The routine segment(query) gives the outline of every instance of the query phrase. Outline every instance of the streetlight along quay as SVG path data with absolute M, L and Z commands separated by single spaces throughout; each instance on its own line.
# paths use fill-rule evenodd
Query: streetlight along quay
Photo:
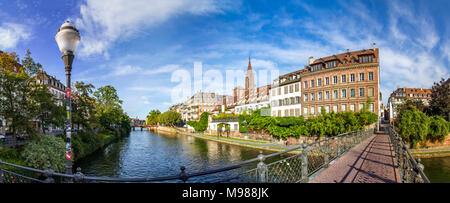
M 71 74 L 72 64 L 74 57 L 74 53 L 80 40 L 80 36 L 78 31 L 73 24 L 67 21 L 58 29 L 55 39 L 62 54 L 62 58 L 64 62 L 65 66 L 66 76 L 66 88 L 67 86 L 66 95 L 66 108 L 67 112 L 66 131 L 66 174 L 72 174 L 72 165 L 71 134 L 71 126 L 72 122 L 71 117 Z

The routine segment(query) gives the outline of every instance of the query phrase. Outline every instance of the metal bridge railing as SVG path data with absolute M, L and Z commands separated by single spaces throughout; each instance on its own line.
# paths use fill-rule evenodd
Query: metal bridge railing
M 403 183 L 431 183 L 423 171 L 424 167 L 420 162 L 420 159 L 415 160 L 408 148 L 407 143 L 404 142 L 401 137 L 393 128 L 389 127 L 389 133 L 390 139 L 394 148 L 395 155 L 399 171 L 400 178 Z
M 180 173 L 175 175 L 162 177 L 150 178 L 126 178 L 94 177 L 86 176 L 81 173 L 81 169 L 77 167 L 77 172 L 71 175 L 55 172 L 49 169 L 43 170 L 26 167 L 4 162 L 0 160 L 0 183 L 51 183 L 66 182 L 70 183 L 95 182 L 120 182 L 124 183 L 143 182 L 194 182 L 196 177 L 205 177 L 223 174 L 216 177 L 203 179 L 202 182 L 256 182 L 279 183 L 287 183 L 308 182 L 310 177 L 321 169 L 327 167 L 330 162 L 338 158 L 358 144 L 373 135 L 374 130 L 370 129 L 363 131 L 356 131 L 342 134 L 292 148 L 287 150 L 266 155 L 263 155 L 261 150 L 257 157 L 231 166 L 210 170 L 192 173 L 187 173 L 185 167 L 180 167 Z M 287 156 L 289 152 L 295 152 L 294 154 L 271 163 L 266 163 L 265 161 L 274 157 Z

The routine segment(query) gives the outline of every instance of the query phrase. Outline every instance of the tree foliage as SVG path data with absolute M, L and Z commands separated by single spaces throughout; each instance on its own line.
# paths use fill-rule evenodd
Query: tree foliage
M 49 135 L 43 135 L 34 140 L 26 146 L 22 154 L 26 164 L 31 167 L 43 170 L 47 169 L 48 166 L 51 165 L 51 169 L 57 172 L 64 172 L 65 168 L 65 147 L 64 140 L 61 138 Z
M 430 105 L 430 111 L 429 115 L 437 115 L 442 117 L 448 121 L 450 121 L 450 93 L 449 95 L 450 89 L 450 83 L 446 83 L 446 81 L 443 77 L 439 83 L 434 83 L 432 90 Z M 449 80 L 448 78 L 447 81 Z
M 208 121 L 209 113 L 205 112 L 203 112 L 200 116 L 200 120 L 198 121 L 187 121 L 186 124 L 193 127 L 196 132 L 204 132 L 208 127 Z

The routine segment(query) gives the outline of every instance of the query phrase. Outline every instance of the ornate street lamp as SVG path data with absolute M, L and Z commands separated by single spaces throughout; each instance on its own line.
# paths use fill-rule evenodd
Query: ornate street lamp
M 65 66 L 66 76 L 66 84 L 67 88 L 66 93 L 66 101 L 67 119 L 65 128 L 66 130 L 66 174 L 72 174 L 72 161 L 71 138 L 71 134 L 72 130 L 71 127 L 72 123 L 71 116 L 71 74 L 72 64 L 74 57 L 74 53 L 80 40 L 80 36 L 78 31 L 73 24 L 67 21 L 58 29 L 55 39 L 62 54 L 62 58 L 64 62 Z

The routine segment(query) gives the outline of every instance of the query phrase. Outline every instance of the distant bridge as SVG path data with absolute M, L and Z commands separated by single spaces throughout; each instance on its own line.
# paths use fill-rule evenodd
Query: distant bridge
M 157 127 L 157 125 L 153 125 L 139 124 L 133 124 L 135 125 L 130 125 L 133 131 L 135 131 L 136 128 L 140 128 L 140 129 L 142 132 L 144 128 L 145 129 L 153 127 Z

